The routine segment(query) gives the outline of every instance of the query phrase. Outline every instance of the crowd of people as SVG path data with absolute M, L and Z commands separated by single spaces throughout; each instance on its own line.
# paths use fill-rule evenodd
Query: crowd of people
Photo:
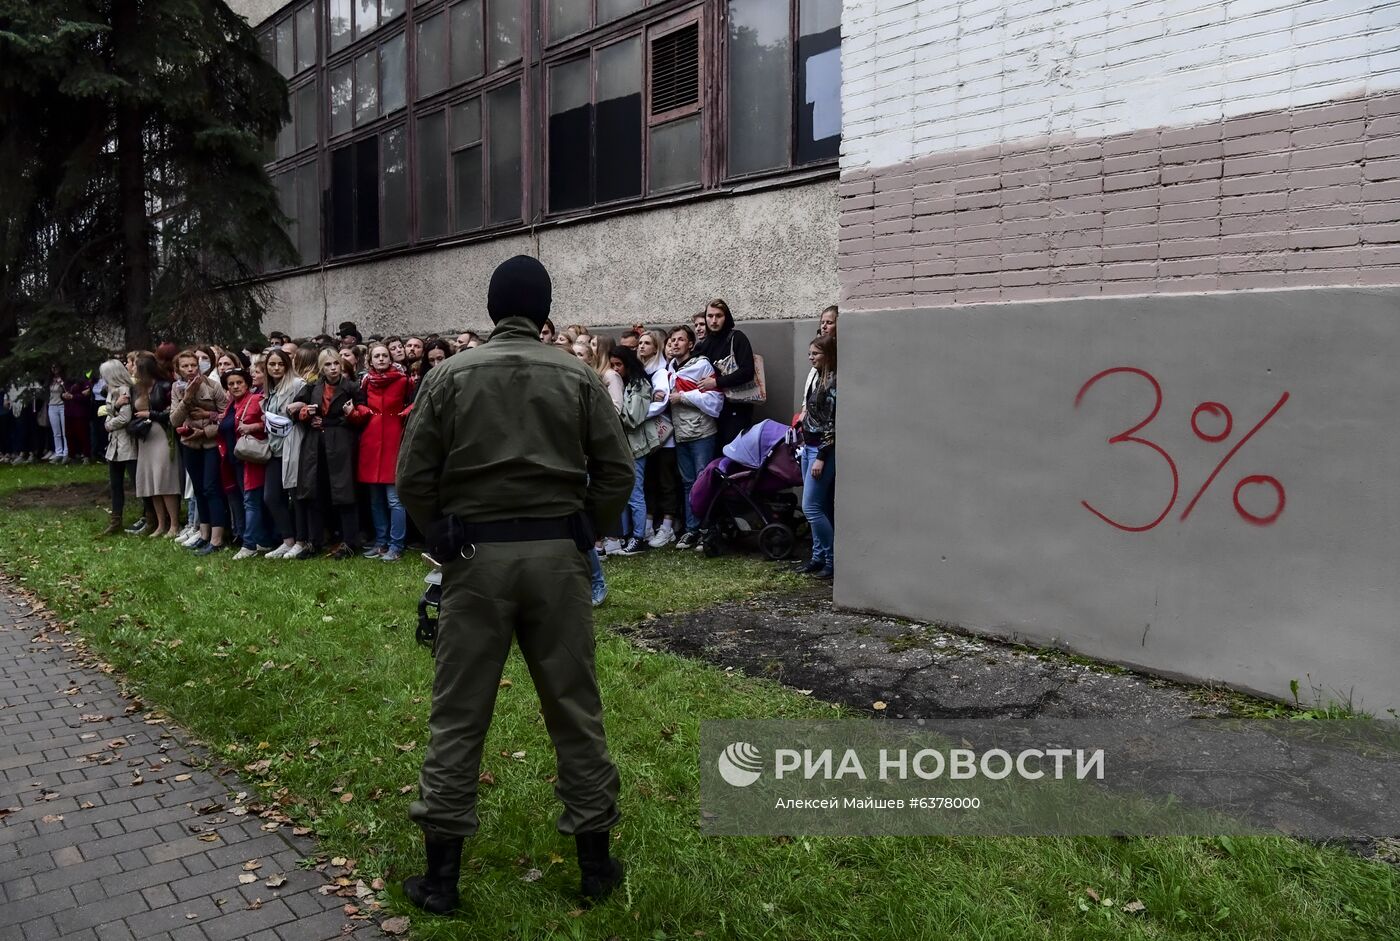
M 53 364 L 48 383 L 10 384 L 0 405 L 0 463 L 107 463 L 112 512 L 106 534 L 128 533 L 168 538 L 202 556 L 237 547 L 234 560 L 367 557 L 393 563 L 415 536 L 394 488 L 398 451 L 420 382 L 434 367 L 487 341 L 470 330 L 454 336 L 371 336 L 367 343 L 354 323 L 346 322 L 337 334 L 295 339 L 274 330 L 264 348 L 237 350 L 211 345 L 181 349 L 170 343 L 108 359 L 93 374 L 73 375 Z M 635 460 L 635 486 L 624 516 L 604 532 L 593 557 L 594 604 L 607 596 L 599 559 L 665 548 L 699 549 L 704 537 L 688 496 L 697 479 L 719 450 L 753 423 L 754 349 L 723 299 L 716 298 L 690 320 L 663 331 L 639 323 L 613 338 L 577 324 L 561 329 L 546 320 L 539 338 L 579 358 L 596 370 L 618 413 Z M 808 348 L 811 367 L 792 426 L 801 439 L 802 507 L 813 534 L 813 549 L 802 570 L 821 578 L 833 577 L 837 307 L 822 311 L 819 332 Z M 144 506 L 132 526 L 124 525 L 128 481 Z

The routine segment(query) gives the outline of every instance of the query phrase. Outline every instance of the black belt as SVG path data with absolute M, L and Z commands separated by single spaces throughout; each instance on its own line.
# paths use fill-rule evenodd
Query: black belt
M 485 522 L 463 522 L 467 543 L 504 543 L 566 539 L 573 540 L 574 534 L 570 517 L 537 519 L 515 519 Z

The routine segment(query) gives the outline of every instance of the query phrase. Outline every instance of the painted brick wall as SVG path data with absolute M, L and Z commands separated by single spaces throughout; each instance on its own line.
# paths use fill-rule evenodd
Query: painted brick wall
M 1062 135 L 1102 137 L 1145 128 L 1188 125 L 1400 88 L 1400 0 L 878 0 L 846 0 L 843 16 L 843 167 L 890 166 L 919 156 L 1013 140 Z
M 1189 0 L 1105 4 L 1092 0 L 988 0 L 943 4 L 922 0 L 847 2 L 843 54 L 846 71 L 840 257 L 843 304 L 857 310 L 1067 297 L 1327 285 L 1400 283 L 1400 91 L 1400 3 L 1255 0 L 1205 5 Z M 1272 62 L 1268 83 L 1255 72 Z

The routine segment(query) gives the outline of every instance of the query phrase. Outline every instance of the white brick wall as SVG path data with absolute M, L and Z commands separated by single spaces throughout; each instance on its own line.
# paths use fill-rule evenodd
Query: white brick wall
M 889 166 L 923 155 L 1051 135 L 1095 137 L 1160 126 L 1186 126 L 1238 115 L 1400 88 L 1400 0 L 915 0 L 845 0 L 843 19 L 843 169 Z

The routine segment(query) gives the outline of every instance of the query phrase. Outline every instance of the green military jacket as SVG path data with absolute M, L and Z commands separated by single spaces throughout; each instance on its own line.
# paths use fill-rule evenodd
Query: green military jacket
M 523 316 L 502 319 L 486 344 L 451 356 L 428 373 L 417 393 L 401 446 L 397 468 L 397 491 L 401 501 L 421 530 L 448 513 L 474 523 L 519 518 L 558 518 L 586 510 L 598 526 L 618 519 L 634 485 L 633 459 L 616 410 L 598 374 L 568 352 L 540 342 L 536 325 Z

